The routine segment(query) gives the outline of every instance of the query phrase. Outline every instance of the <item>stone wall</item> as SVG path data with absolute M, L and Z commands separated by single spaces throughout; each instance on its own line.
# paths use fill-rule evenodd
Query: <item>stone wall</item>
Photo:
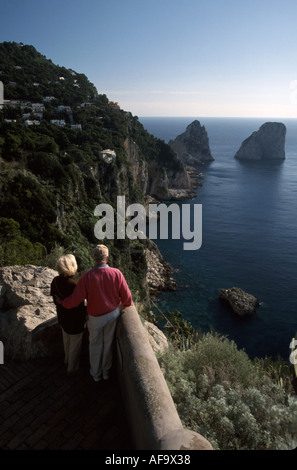
M 116 335 L 117 357 L 117 373 L 130 426 L 135 448 L 139 450 L 212 450 L 210 443 L 202 436 L 183 427 L 167 385 L 155 355 L 150 345 L 137 311 L 134 307 L 127 307 L 118 322 Z
M 167 342 L 162 332 L 149 322 L 142 322 L 134 306 L 125 309 L 118 322 L 116 334 L 116 360 L 118 379 L 121 387 L 128 420 L 134 440 L 135 450 L 208 450 L 213 449 L 208 441 L 198 434 L 183 428 L 165 380 L 153 350 L 167 347 Z M 55 306 L 50 295 L 50 285 L 57 272 L 48 268 L 29 265 L 25 266 L 12 266 L 0 268 L 0 339 L 4 346 L 5 353 L 9 358 L 23 361 L 37 357 L 58 355 L 62 354 L 62 338 L 57 319 Z

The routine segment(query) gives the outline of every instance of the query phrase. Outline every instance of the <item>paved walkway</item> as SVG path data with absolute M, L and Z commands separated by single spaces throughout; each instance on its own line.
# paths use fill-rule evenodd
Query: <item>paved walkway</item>
M 64 365 L 61 360 L 54 358 L 43 358 L 20 363 L 9 362 L 0 366 L 0 450 L 131 450 L 131 443 L 121 397 L 116 379 L 112 375 L 110 380 L 97 383 L 93 381 L 88 372 L 88 359 L 83 357 L 80 371 L 78 376 L 70 378 L 66 377 Z

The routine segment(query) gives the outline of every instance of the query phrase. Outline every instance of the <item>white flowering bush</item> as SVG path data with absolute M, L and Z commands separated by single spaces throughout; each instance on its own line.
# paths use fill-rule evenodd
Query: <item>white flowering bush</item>
M 176 349 L 173 345 L 158 357 L 158 359 L 179 414 L 184 426 L 201 434 L 210 441 L 214 448 L 220 450 L 237 450 L 294 449 L 297 445 L 297 397 L 288 393 L 282 385 L 272 380 L 271 375 L 265 371 L 260 362 L 251 361 L 246 353 L 237 349 L 236 343 L 210 333 L 203 336 L 187 350 Z

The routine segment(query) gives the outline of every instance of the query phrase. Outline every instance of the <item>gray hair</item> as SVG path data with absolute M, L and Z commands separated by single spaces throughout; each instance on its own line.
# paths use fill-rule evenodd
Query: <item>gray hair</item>
M 77 263 L 75 258 L 73 254 L 68 254 L 59 258 L 57 262 L 57 269 L 59 274 L 66 277 L 69 276 L 73 276 L 77 271 Z
M 102 264 L 105 262 L 109 255 L 109 251 L 107 246 L 103 245 L 97 245 L 94 250 L 93 253 L 93 257 L 96 264 Z

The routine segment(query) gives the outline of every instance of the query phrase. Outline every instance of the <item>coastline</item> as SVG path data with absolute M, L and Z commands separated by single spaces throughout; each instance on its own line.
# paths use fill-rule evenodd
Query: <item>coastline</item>
M 141 243 L 145 244 L 145 255 L 147 267 L 146 280 L 147 287 L 148 287 L 149 296 L 153 301 L 161 292 L 168 291 L 177 291 L 177 284 L 172 275 L 173 273 L 173 269 L 170 264 L 166 261 L 157 245 L 151 240 L 148 238 L 145 240 L 140 239 Z M 189 182 L 190 188 L 183 188 L 179 189 L 171 188 L 168 191 L 170 196 L 170 201 L 181 202 L 189 201 L 197 197 L 197 188 L 202 186 L 201 179 L 203 179 L 203 173 L 193 166 L 185 165 L 185 169 Z M 148 207 L 150 203 L 162 203 L 149 195 L 146 198 L 146 202 L 147 218 L 148 216 Z
M 169 263 L 165 261 L 160 251 L 155 243 L 149 239 L 141 240 L 141 242 L 145 244 L 145 257 L 147 268 L 145 282 L 146 282 L 149 298 L 154 301 L 160 293 L 164 291 L 174 291 L 177 289 L 177 285 L 175 281 L 172 276 L 173 270 Z
M 178 189 L 174 188 L 169 188 L 168 192 L 170 196 L 170 200 L 175 201 L 188 201 L 193 199 L 197 197 L 197 189 L 202 186 L 202 182 L 199 180 L 203 179 L 203 173 L 199 171 L 196 167 L 188 165 L 184 165 L 185 171 L 186 172 L 189 184 L 189 188 L 182 188 Z

